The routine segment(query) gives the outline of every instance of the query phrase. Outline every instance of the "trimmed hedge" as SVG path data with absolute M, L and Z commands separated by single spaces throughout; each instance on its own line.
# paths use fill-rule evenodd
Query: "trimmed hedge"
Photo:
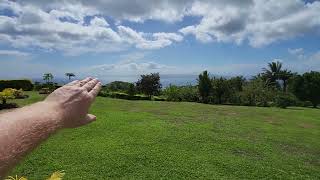
M 151 100 L 151 97 L 145 96 L 141 96 L 137 95 L 131 96 L 127 94 L 123 93 L 115 92 L 110 93 L 101 91 L 99 94 L 99 96 L 106 97 L 116 98 L 119 99 L 134 100 Z
M 166 98 L 158 97 L 154 97 L 153 100 L 156 101 L 166 101 L 167 99 Z
M 0 91 L 1 91 L 7 88 L 20 89 L 24 90 L 25 91 L 31 91 L 33 89 L 33 85 L 31 81 L 29 80 L 0 80 Z

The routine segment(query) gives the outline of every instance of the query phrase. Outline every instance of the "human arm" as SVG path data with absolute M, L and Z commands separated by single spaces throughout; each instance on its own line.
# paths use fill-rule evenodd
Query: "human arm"
M 31 151 L 50 136 L 59 130 L 65 128 L 73 128 L 88 124 L 96 119 L 95 115 L 88 114 L 88 110 L 101 88 L 101 84 L 97 79 L 87 78 L 81 81 L 75 81 L 64 86 L 56 90 L 52 93 L 43 101 L 6 113 L 0 114 L 0 179 L 4 178 L 7 172 L 19 162 L 27 153 Z

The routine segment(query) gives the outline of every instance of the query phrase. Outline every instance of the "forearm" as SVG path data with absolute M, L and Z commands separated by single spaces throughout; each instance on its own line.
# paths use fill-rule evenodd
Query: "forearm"
M 16 110 L 15 111 L 1 114 L 0 115 L 0 180 L 6 174 L 8 170 L 19 162 L 24 156 L 52 134 L 56 132 L 61 126 L 62 118 L 63 118 L 61 113 L 60 115 L 58 111 L 48 103 L 41 102 Z

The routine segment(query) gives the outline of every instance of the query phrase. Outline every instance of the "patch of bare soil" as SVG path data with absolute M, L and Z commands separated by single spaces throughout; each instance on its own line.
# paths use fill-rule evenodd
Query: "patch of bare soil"
M 311 128 L 315 128 L 315 126 L 311 124 L 307 123 L 302 123 L 298 125 L 300 126 L 299 127 L 308 129 Z
M 283 124 L 280 122 L 281 121 L 271 116 L 268 117 L 264 117 L 264 121 L 270 124 L 278 126 L 281 126 Z
M 255 151 L 247 149 L 234 149 L 232 150 L 232 154 L 233 154 L 237 156 L 246 157 L 256 159 L 261 159 L 262 157 L 263 156 L 259 153 Z

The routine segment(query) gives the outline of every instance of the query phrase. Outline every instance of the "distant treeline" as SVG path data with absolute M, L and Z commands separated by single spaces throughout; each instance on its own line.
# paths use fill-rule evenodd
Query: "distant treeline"
M 33 85 L 31 81 L 29 80 L 0 80 L 0 91 L 1 91 L 7 88 L 13 88 L 18 90 L 21 89 L 25 91 L 29 91 L 33 89 Z
M 311 106 L 316 107 L 320 102 L 320 73 L 313 71 L 302 74 L 295 73 L 282 68 L 282 63 L 278 62 L 272 62 L 258 74 L 250 79 L 239 76 L 227 78 L 221 77 L 211 77 L 207 71 L 202 72 L 198 77 L 197 81 L 197 85 L 188 85 L 182 86 L 170 85 L 162 90 L 161 86 L 159 73 L 155 73 L 144 75 L 135 83 L 116 81 L 106 84 L 100 94 L 111 97 L 115 97 L 114 93 L 120 93 L 124 99 L 131 99 L 135 94 L 144 95 L 151 98 L 152 96 L 159 100 L 198 102 L 210 104 L 228 104 L 235 105 L 258 106 L 268 107 L 273 106 L 284 108 L 288 106 Z M 123 94 L 127 94 L 126 98 Z
M 206 103 L 207 104 L 224 104 L 254 106 L 261 106 L 265 107 L 274 106 L 285 108 L 288 106 L 310 106 L 317 107 L 320 102 L 320 72 L 313 71 L 300 74 L 282 68 L 282 63 L 278 62 L 272 62 L 258 74 L 249 79 L 239 76 L 227 78 L 221 77 L 212 77 L 207 71 L 203 71 L 197 78 L 197 85 L 188 85 L 182 86 L 170 85 L 163 89 L 160 81 L 160 77 L 159 73 L 154 73 L 142 75 L 138 81 L 134 83 L 119 81 L 115 81 L 104 85 L 99 95 L 101 96 L 132 100 L 182 101 Z M 38 90 L 42 93 L 49 93 L 60 86 L 52 82 L 54 76 L 50 73 L 45 73 L 43 79 L 47 83 L 38 83 L 32 84 L 30 80 L 0 80 L 0 91 L 6 88 L 10 88 L 28 90 Z M 76 75 L 72 73 L 65 73 L 69 80 Z

